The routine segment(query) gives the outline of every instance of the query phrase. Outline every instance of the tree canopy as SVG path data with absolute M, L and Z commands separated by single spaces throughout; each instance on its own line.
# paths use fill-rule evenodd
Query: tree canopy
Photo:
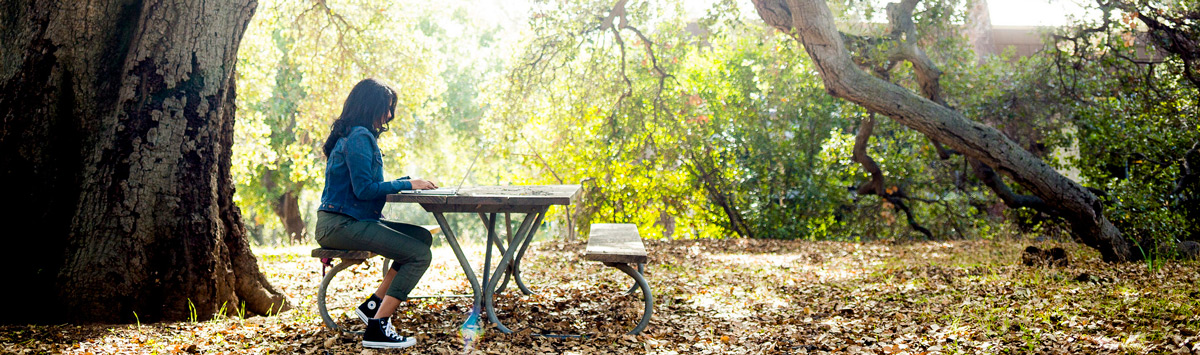
M 84 320 L 175 319 L 246 311 L 265 315 L 289 307 L 287 298 L 264 278 L 247 243 L 308 242 L 326 161 L 319 150 L 350 86 L 364 77 L 379 77 L 399 90 L 397 117 L 380 141 L 390 178 L 408 175 L 437 180 L 446 185 L 583 184 L 585 193 L 579 204 L 550 214 L 543 235 L 575 236 L 597 222 L 635 223 L 650 238 L 734 238 L 856 241 L 976 239 L 1022 236 L 1076 241 L 1096 250 L 1105 261 L 1154 261 L 1200 246 L 1200 68 L 1200 6 L 1188 0 L 1098 0 L 1089 6 L 1096 15 L 1038 33 L 1045 45 L 1034 53 L 977 54 L 979 30 L 987 31 L 986 3 L 954 0 L 901 0 L 887 4 L 837 0 L 713 0 L 702 4 L 651 0 L 542 0 L 530 2 L 312 1 L 191 2 L 175 0 L 81 3 L 15 0 L 5 4 L 0 71 L 0 179 L 17 191 L 5 221 L 44 226 L 46 238 L 18 238 L 13 248 L 47 253 L 20 255 L 14 262 L 18 282 L 37 290 L 12 303 L 34 305 L 13 317 L 31 317 L 46 304 L 62 305 L 50 313 Z M 419 211 L 389 205 L 388 215 L 420 224 L 430 217 Z
M 988 238 L 1012 232 L 1072 237 L 1098 248 L 1110 248 L 1113 260 L 1146 257 L 1144 245 L 1169 245 L 1197 237 L 1195 146 L 1195 60 L 1186 47 L 1195 39 L 1195 12 L 1187 4 L 1097 2 L 1109 15 L 1048 32 L 1046 49 L 1027 57 L 977 57 L 964 28 L 972 21 L 972 3 L 953 1 L 907 1 L 884 7 L 862 2 L 829 2 L 831 26 L 855 68 L 936 105 L 925 109 L 960 116 L 963 122 L 996 130 L 980 144 L 1002 139 L 1012 144 L 991 149 L 931 134 L 936 129 L 857 98 L 830 84 L 830 69 L 813 61 L 814 42 L 788 28 L 797 17 L 770 17 L 812 10 L 770 1 L 757 2 L 757 11 L 732 1 L 716 1 L 701 10 L 665 1 L 551 1 L 512 5 L 489 22 L 464 2 L 435 6 L 416 2 L 262 3 L 240 53 L 241 112 L 235 169 L 240 203 L 250 209 L 248 224 L 287 231 L 278 210 L 282 196 L 290 194 L 310 216 L 324 162 L 317 149 L 352 77 L 378 76 L 403 87 L 402 111 L 384 145 L 392 175 L 434 175 L 451 184 L 482 147 L 484 157 L 467 184 L 583 183 L 586 193 L 584 204 L 551 217 L 561 232 L 593 222 L 633 222 L 652 235 L 670 238 L 735 237 L 832 240 Z M 413 159 L 414 152 L 438 159 L 433 165 Z M 1070 180 L 1054 170 L 1080 172 Z M 1034 171 L 1017 167 L 1044 160 Z

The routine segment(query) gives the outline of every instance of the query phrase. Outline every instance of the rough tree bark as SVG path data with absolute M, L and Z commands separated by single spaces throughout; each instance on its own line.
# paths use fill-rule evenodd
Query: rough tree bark
M 198 2 L 182 0 L 66 1 L 9 0 L 0 4 L 4 12 L 0 40 L 0 114 L 4 124 L 0 139 L 0 184 L 12 190 L 3 218 L 6 224 L 32 233 L 5 236 L 14 253 L 5 256 L 13 265 L 4 269 L 26 288 L 4 293 L 11 311 L 0 312 L 4 320 L 61 322 L 66 320 L 117 322 L 143 321 L 188 319 L 192 306 L 198 319 L 207 319 L 222 310 L 231 315 L 243 308 L 252 315 L 286 310 L 288 301 L 264 279 L 248 246 L 239 211 L 232 201 L 233 189 L 229 169 L 233 139 L 236 51 L 257 3 L 253 0 Z
M 753 0 L 760 17 L 769 25 L 785 32 L 801 43 L 816 66 L 829 93 L 856 103 L 870 110 L 886 115 L 894 120 L 993 168 L 1027 189 L 1060 214 L 1070 225 L 1073 236 L 1083 243 L 1099 250 L 1105 261 L 1121 261 L 1137 259 L 1140 255 L 1134 251 L 1130 244 L 1104 215 L 1101 203 L 1090 191 L 1062 175 L 993 128 L 965 118 L 960 113 L 908 90 L 867 74 L 855 65 L 835 25 L 832 14 L 824 0 Z

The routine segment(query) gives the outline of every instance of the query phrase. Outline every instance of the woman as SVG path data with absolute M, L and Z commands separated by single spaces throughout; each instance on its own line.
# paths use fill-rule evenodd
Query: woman
M 394 90 L 376 79 L 365 79 L 355 85 L 345 101 L 341 115 L 334 123 L 323 148 L 327 158 L 325 183 L 317 218 L 316 236 L 318 244 L 325 248 L 339 249 L 368 250 L 394 260 L 384 279 L 375 292 L 355 312 L 367 325 L 362 345 L 369 348 L 401 348 L 415 345 L 415 339 L 397 334 L 390 322 L 390 317 L 420 279 L 430 264 L 432 236 L 424 227 L 383 220 L 381 212 L 387 195 L 408 189 L 432 189 L 437 187 L 434 183 L 419 179 L 384 180 L 382 156 L 376 138 L 388 129 L 388 123 L 392 120 L 397 97 Z

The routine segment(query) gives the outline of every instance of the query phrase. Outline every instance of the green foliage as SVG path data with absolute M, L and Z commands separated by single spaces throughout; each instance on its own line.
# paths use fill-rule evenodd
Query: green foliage
M 189 312 L 188 321 L 194 324 L 198 319 L 197 315 L 196 308 L 192 301 L 191 302 L 190 298 L 187 299 Z
M 586 200 L 572 213 L 579 216 L 576 226 L 585 227 L 589 222 L 620 221 L 636 222 L 649 234 L 710 235 L 716 231 L 703 223 L 676 224 L 675 218 L 706 213 L 700 209 L 702 197 L 688 187 L 678 151 L 670 149 L 671 139 L 666 122 L 675 118 L 659 109 L 671 95 L 657 86 L 656 74 L 646 68 L 649 58 L 634 45 L 635 34 L 628 30 L 622 31 L 627 46 L 624 58 L 609 31 L 598 30 L 595 16 L 613 5 L 607 2 L 536 4 L 530 24 L 537 36 L 529 40 L 498 90 L 489 94 L 489 102 L 494 111 L 493 119 L 485 128 L 486 135 L 503 138 L 498 144 L 503 153 L 525 169 L 516 172 L 514 183 L 584 183 Z M 685 42 L 662 43 L 655 37 L 659 64 L 671 69 L 678 65 L 678 55 L 687 49 Z M 661 18 L 662 9 L 641 2 L 627 6 L 631 19 Z M 683 26 L 677 22 L 659 22 L 658 32 L 663 38 L 678 38 Z M 622 102 L 615 113 L 609 106 L 618 101 Z M 621 79 L 623 72 L 630 78 L 628 87 Z
M 319 176 L 312 168 L 315 164 L 313 157 L 319 146 L 310 132 L 297 130 L 298 105 L 307 99 L 307 93 L 302 85 L 303 75 L 292 55 L 294 40 L 288 37 L 281 29 L 277 28 L 270 33 L 273 45 L 280 55 L 273 73 L 274 83 L 268 87 L 270 95 L 260 101 L 244 103 L 240 123 L 237 136 L 239 145 L 239 168 L 245 169 L 236 175 L 238 198 L 242 206 L 253 208 L 252 215 L 271 215 L 279 200 L 285 193 L 299 193 L 305 186 L 320 183 Z
M 1112 221 L 1127 237 L 1146 249 L 1147 256 L 1168 253 L 1179 240 L 1200 240 L 1200 156 L 1195 150 L 1200 146 L 1200 131 L 1196 117 L 1200 117 L 1200 92 L 1196 82 L 1188 79 L 1181 56 L 1165 50 L 1146 33 L 1137 34 L 1145 25 L 1129 10 L 1158 8 L 1150 16 L 1171 23 L 1167 18 L 1183 19 L 1182 8 L 1158 2 L 1139 2 L 1123 10 L 1109 8 L 1108 21 L 1082 22 L 1063 34 L 1056 48 L 1053 79 L 1063 97 L 1073 108 L 1067 116 L 1076 130 L 1066 133 L 1063 138 L 1077 142 L 1080 154 L 1070 161 L 1078 166 L 1084 181 L 1104 192 L 1105 206 Z M 1200 31 L 1194 25 L 1177 27 L 1194 38 Z
M 551 209 L 550 230 L 563 233 L 569 224 L 583 232 L 590 222 L 632 222 L 650 237 L 684 238 L 737 236 L 853 240 L 916 236 L 901 209 L 874 195 L 856 195 L 854 189 L 869 178 L 851 157 L 858 124 L 868 115 L 859 107 L 828 96 L 809 58 L 795 40 L 775 32 L 733 1 L 717 1 L 702 18 L 694 18 L 679 3 L 631 0 L 615 15 L 612 1 L 562 0 L 530 3 L 527 28 L 496 20 L 463 2 L 426 6 L 404 2 L 379 4 L 363 1 L 261 4 L 239 52 L 239 117 L 234 171 L 239 201 L 260 236 L 278 228 L 271 207 L 284 193 L 296 193 L 310 212 L 321 188 L 324 160 L 319 147 L 351 84 L 373 75 L 391 81 L 403 93 L 395 122 L 381 140 L 389 176 L 412 175 L 455 185 L 475 156 L 481 156 L 466 184 L 584 184 L 582 203 L 569 210 Z M 1108 215 L 1131 239 L 1164 241 L 1196 237 L 1200 212 L 1197 183 L 1188 184 L 1183 163 L 1200 138 L 1195 127 L 1197 91 L 1183 76 L 1183 63 L 1170 55 L 1147 71 L 1112 53 L 1134 53 L 1129 37 L 1112 28 L 1061 48 L 1080 62 L 1066 62 L 1052 52 L 1018 60 L 1006 55 L 979 63 L 960 32 L 966 3 L 948 0 L 923 2 L 915 13 L 920 45 L 942 71 L 941 84 L 947 104 L 971 118 L 999 129 L 1026 149 L 1088 185 L 1104 191 Z M 1035 233 L 1053 234 L 1058 221 L 1028 210 L 1003 212 L 993 194 L 975 180 L 961 155 L 943 159 L 924 136 L 880 116 L 866 150 L 882 169 L 888 189 L 903 189 L 915 221 L 940 238 L 988 237 L 1005 228 L 995 226 L 1001 218 L 1014 218 Z M 865 1 L 832 1 L 846 32 L 868 37 L 883 35 L 882 10 Z M 862 64 L 890 68 L 888 80 L 919 93 L 911 65 L 889 63 L 886 43 L 854 49 Z M 429 215 L 413 206 L 387 206 L 387 216 L 430 225 Z M 451 224 L 475 225 L 469 217 Z
M 1200 228 L 1197 224 L 1200 213 L 1196 200 L 1200 193 L 1196 185 L 1180 186 L 1184 181 L 1180 168 L 1188 150 L 1194 148 L 1200 137 L 1196 130 L 1186 130 L 1195 123 L 1186 123 L 1177 114 L 1155 112 L 1159 107 L 1126 108 L 1121 100 L 1101 100 L 1098 106 L 1083 110 L 1075 117 L 1081 125 L 1078 136 L 1084 153 L 1079 160 L 1084 176 L 1108 192 L 1107 205 L 1111 209 L 1114 222 L 1131 238 L 1138 240 L 1156 240 L 1170 243 L 1186 237 L 1197 238 Z M 1198 94 L 1193 90 L 1191 98 Z
M 301 207 L 311 219 L 323 183 L 324 157 L 321 148 L 331 123 L 340 114 L 342 102 L 352 86 L 364 77 L 378 77 L 390 82 L 398 91 L 397 119 L 389 125 L 393 132 L 412 131 L 415 116 L 427 110 L 427 102 L 444 89 L 430 73 L 437 70 L 437 63 L 424 60 L 430 50 L 429 39 L 418 32 L 414 21 L 397 21 L 418 7 L 407 3 L 380 4 L 366 1 L 328 2 L 285 2 L 267 1 L 259 4 L 257 12 L 243 38 L 239 53 L 238 123 L 236 127 L 232 174 L 237 188 L 236 201 L 246 212 L 247 224 L 252 231 L 276 231 L 282 225 L 273 217 L 284 193 L 302 199 Z M 380 145 L 387 157 L 402 160 L 415 145 L 416 136 L 388 135 L 381 136 Z M 401 176 L 399 164 L 390 164 L 388 174 Z M 255 240 L 265 242 L 271 239 L 258 235 Z
M 810 73 L 814 70 L 808 62 L 795 60 L 801 53 L 794 41 L 770 35 L 758 27 L 741 26 L 717 31 L 718 35 L 710 36 L 711 50 L 692 52 L 681 71 L 677 92 L 684 100 L 680 103 L 683 113 L 675 122 L 674 133 L 681 137 L 678 147 L 688 159 L 685 163 L 691 174 L 692 183 L 708 192 L 711 223 L 733 230 L 738 229 L 720 209 L 727 208 L 738 211 L 747 222 L 751 234 L 760 237 L 795 238 L 812 234 L 810 229 L 827 228 L 827 221 L 812 221 L 808 218 L 833 215 L 838 205 L 848 203 L 846 187 L 853 184 L 853 180 L 830 180 L 818 166 L 827 163 L 817 159 L 824 143 L 832 133 L 852 126 L 858 109 L 826 94 L 821 84 Z
M 955 95 L 966 100 L 955 103 L 965 113 L 999 129 L 1027 149 L 1096 191 L 1104 202 L 1105 215 L 1152 260 L 1180 240 L 1200 238 L 1200 184 L 1194 182 L 1197 175 L 1189 175 L 1186 166 L 1198 166 L 1200 156 L 1193 151 L 1200 143 L 1200 131 L 1195 128 L 1200 95 L 1194 82 L 1187 80 L 1180 56 L 1158 50 L 1145 32 L 1135 34 L 1141 22 L 1133 14 L 1110 7 L 1106 17 L 1076 23 L 1073 27 L 1059 30 L 1047 41 L 1050 50 L 1028 58 L 1014 60 L 1005 55 L 972 71 L 979 80 L 946 80 L 948 89 L 978 89 L 975 95 Z M 1037 234 L 1054 234 L 1053 221 L 1030 211 L 1018 211 L 1008 214 Z M 1156 14 L 1170 17 L 1177 8 L 1147 1 L 1135 5 L 1169 9 Z
M 649 47 L 632 28 L 605 29 L 578 24 L 579 19 L 608 17 L 611 4 L 568 2 L 555 4 L 566 10 L 552 15 L 536 12 L 533 21 L 536 37 L 527 41 L 496 106 L 507 119 L 499 129 L 519 133 L 508 141 L 510 150 L 527 152 L 519 162 L 531 167 L 529 183 L 584 182 L 587 194 L 577 213 L 581 222 L 634 222 L 651 235 L 674 237 L 727 237 L 736 235 L 771 238 L 858 239 L 888 238 L 910 233 L 902 214 L 889 204 L 871 196 L 856 199 L 853 189 L 868 178 L 850 158 L 857 122 L 866 116 L 861 108 L 829 96 L 797 42 L 745 17 L 732 2 L 719 2 L 700 21 L 687 21 L 676 9 L 655 7 L 654 2 L 631 2 L 626 6 L 659 10 L 638 12 L 643 21 L 629 20 L 631 27 L 654 26 Z M 923 136 L 886 121 L 871 142 L 872 154 L 894 186 L 902 186 L 925 203 L 912 207 L 918 219 L 944 237 L 971 237 L 986 220 L 982 212 L 969 212 L 988 197 L 976 186 L 955 187 L 955 169 L 962 169 L 961 161 L 939 161 Z M 960 12 L 932 9 L 921 13 L 943 27 L 926 26 L 940 61 L 973 63 L 958 36 L 938 36 Z M 909 69 L 900 68 L 895 78 L 903 85 L 915 85 Z M 964 76 L 969 64 L 949 67 L 947 76 Z

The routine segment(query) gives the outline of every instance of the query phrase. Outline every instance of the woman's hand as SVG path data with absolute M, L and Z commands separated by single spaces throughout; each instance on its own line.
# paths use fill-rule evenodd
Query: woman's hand
M 426 180 L 422 179 L 410 179 L 409 182 L 411 183 L 412 189 L 417 190 L 422 190 L 435 189 L 439 187 L 431 181 Z

